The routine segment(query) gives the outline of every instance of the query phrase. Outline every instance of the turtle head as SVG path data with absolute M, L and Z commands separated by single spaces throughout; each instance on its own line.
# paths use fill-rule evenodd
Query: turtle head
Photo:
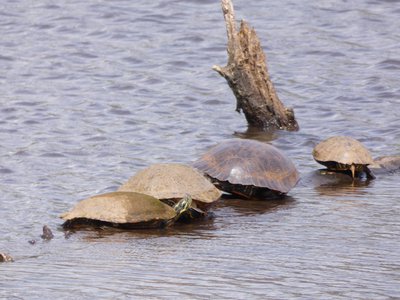
M 176 218 L 179 218 L 180 215 L 185 212 L 190 208 L 192 203 L 192 199 L 190 195 L 188 194 L 186 194 L 178 203 L 173 206 L 175 207 L 173 207 L 177 215 L 176 214 Z

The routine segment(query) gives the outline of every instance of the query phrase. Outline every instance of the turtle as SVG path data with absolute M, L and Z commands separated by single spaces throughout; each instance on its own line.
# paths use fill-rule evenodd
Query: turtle
M 325 166 L 330 170 L 335 171 L 351 171 L 352 178 L 354 179 L 357 174 L 365 172 L 368 179 L 374 179 L 375 177 L 367 166 L 373 163 L 373 159 L 367 148 L 362 143 L 355 139 L 347 136 L 333 136 L 321 142 L 315 146 L 312 153 L 315 160 L 319 163 Z
M 64 228 L 73 228 L 82 225 L 106 225 L 114 227 L 130 229 L 141 228 L 160 228 L 172 225 L 179 217 L 183 213 L 188 210 L 192 202 L 190 195 L 186 195 L 173 207 L 170 206 L 151 196 L 140 193 L 130 192 L 110 192 L 85 199 L 81 201 L 70 211 L 59 216 L 65 221 L 63 225 Z
M 243 139 L 231 139 L 222 142 L 213 147 L 205 153 L 197 160 L 192 165 L 202 172 L 220 189 L 228 193 L 245 198 L 263 199 L 280 197 L 288 193 L 297 183 L 299 179 L 299 174 L 294 164 L 287 156 L 274 146 L 259 141 Z
M 202 175 L 199 171 L 188 165 L 177 163 L 161 163 L 159 164 L 154 164 L 146 168 L 141 170 L 133 176 L 125 183 L 118 188 L 118 191 L 138 192 L 152 196 L 170 205 L 173 205 L 186 194 L 190 194 L 193 200 L 192 206 L 197 212 L 208 210 L 213 203 L 219 199 L 222 193 Z

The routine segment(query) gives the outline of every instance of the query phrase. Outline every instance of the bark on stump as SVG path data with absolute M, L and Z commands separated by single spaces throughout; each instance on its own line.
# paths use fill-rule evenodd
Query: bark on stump
M 228 40 L 227 50 L 228 54 L 228 62 L 226 67 L 213 66 L 213 69 L 226 79 L 237 100 L 236 111 L 243 112 L 250 127 L 254 127 L 262 130 L 279 129 L 294 131 L 299 129 L 293 110 L 285 107 L 279 99 L 270 78 L 266 64 L 266 59 L 259 40 L 254 29 L 249 27 L 246 21 L 241 21 L 239 33 L 237 32 L 233 7 L 231 0 L 222 0 L 222 8 L 226 25 Z

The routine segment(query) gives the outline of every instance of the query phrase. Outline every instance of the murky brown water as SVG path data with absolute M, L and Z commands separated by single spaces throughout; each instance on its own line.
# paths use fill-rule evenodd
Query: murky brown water
M 71 208 L 77 201 L 90 195 L 111 191 L 141 168 L 157 162 L 192 162 L 210 146 L 227 138 L 252 138 L 271 143 L 288 153 L 304 176 L 319 167 L 312 159 L 311 150 L 318 141 L 331 135 L 342 134 L 359 138 L 375 155 L 400 154 L 400 90 L 399 86 L 400 56 L 400 7 L 395 0 L 315 1 L 235 1 L 237 15 L 251 22 L 258 32 L 268 56 L 270 71 L 280 97 L 286 105 L 294 107 L 301 130 L 295 133 L 277 132 L 272 135 L 246 131 L 245 118 L 234 111 L 235 100 L 226 82 L 210 69 L 212 64 L 226 64 L 225 29 L 219 1 L 190 0 L 156 1 L 28 1 L 1 1 L 0 8 L 0 191 L 0 250 L 12 254 L 16 262 L 0 265 L 0 297 L 8 299 L 118 298 L 251 299 L 400 299 L 400 200 L 399 174 L 390 175 L 366 184 L 317 184 L 305 180 L 282 202 L 246 202 L 234 200 L 220 202 L 214 210 L 214 218 L 165 230 L 124 232 L 112 230 L 80 232 L 65 240 L 58 215 Z M 43 243 L 39 237 L 43 223 L 53 228 L 55 239 Z M 32 239 L 39 240 L 34 246 L 27 242 Z

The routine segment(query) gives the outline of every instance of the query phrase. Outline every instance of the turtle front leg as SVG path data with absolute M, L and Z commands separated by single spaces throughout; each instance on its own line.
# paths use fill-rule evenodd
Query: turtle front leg
M 353 181 L 355 178 L 355 174 L 356 168 L 354 164 L 352 164 L 350 168 L 352 175 Z

